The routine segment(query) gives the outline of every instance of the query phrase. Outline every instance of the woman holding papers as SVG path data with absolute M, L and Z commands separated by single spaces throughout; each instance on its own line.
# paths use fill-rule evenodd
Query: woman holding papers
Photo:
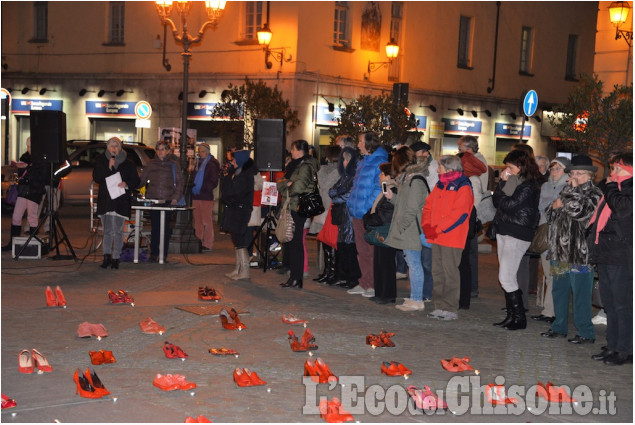
M 125 220 L 129 219 L 131 211 L 131 202 L 130 189 L 138 187 L 140 181 L 134 164 L 127 158 L 127 154 L 122 148 L 122 143 L 119 138 L 113 137 L 107 141 L 107 150 L 96 159 L 95 168 L 93 172 L 93 180 L 100 185 L 97 202 L 97 215 L 101 218 L 103 229 L 103 243 L 102 247 L 104 256 L 103 262 L 100 267 L 105 269 L 109 266 L 114 269 L 118 269 L 120 256 L 123 244 L 123 230 Z

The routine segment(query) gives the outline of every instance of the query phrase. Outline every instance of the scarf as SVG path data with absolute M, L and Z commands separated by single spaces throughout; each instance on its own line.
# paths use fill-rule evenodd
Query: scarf
M 196 195 L 200 194 L 202 187 L 205 170 L 206 166 L 210 159 L 211 155 L 208 154 L 204 161 L 200 164 L 194 180 L 194 185 L 192 189 L 192 193 Z
M 301 157 L 303 158 L 293 159 L 287 164 L 284 176 L 284 178 L 289 179 L 293 173 L 300 164 L 307 157 Z
M 122 149 L 114 158 L 115 158 L 115 169 L 116 169 L 125 161 L 127 157 L 127 153 Z M 107 149 L 105 152 L 106 160 L 110 160 L 113 156 Z
M 612 211 L 606 202 L 604 195 L 603 195 L 598 204 L 598 207 L 594 213 L 589 223 L 589 228 L 597 220 L 598 225 L 597 226 L 595 234 L 595 239 L 594 243 L 597 245 L 599 242 L 599 233 L 603 230 L 607 223 L 611 215 Z M 621 190 L 621 183 L 626 180 L 632 178 L 632 167 L 629 169 L 621 163 L 620 165 L 622 168 L 631 173 L 631 175 L 621 176 L 615 176 L 615 182 L 617 182 L 619 190 Z M 599 211 L 599 217 L 597 216 Z
M 502 190 L 506 196 L 512 196 L 518 186 L 523 183 L 525 179 L 519 175 L 510 175 L 505 185 L 502 189 Z
M 460 177 L 463 173 L 460 171 L 451 171 L 439 175 L 439 180 L 444 186 Z

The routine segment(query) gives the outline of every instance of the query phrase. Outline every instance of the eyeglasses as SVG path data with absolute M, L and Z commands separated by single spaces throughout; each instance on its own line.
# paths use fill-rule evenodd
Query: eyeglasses
M 561 167 L 555 166 L 554 167 L 550 167 L 549 170 L 552 171 L 560 171 L 565 170 Z

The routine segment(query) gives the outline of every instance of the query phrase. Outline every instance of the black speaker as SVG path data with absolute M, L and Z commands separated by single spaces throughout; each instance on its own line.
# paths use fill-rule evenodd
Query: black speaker
M 255 157 L 256 165 L 259 171 L 281 171 L 284 167 L 284 163 L 286 144 L 286 122 L 282 119 L 257 119 L 255 125 Z
M 43 110 L 44 111 L 31 111 L 30 118 L 31 154 L 33 161 L 52 163 L 63 162 L 66 158 L 65 146 L 66 138 L 66 116 L 64 112 Z
M 393 91 L 394 101 L 398 104 L 407 105 L 408 101 L 409 87 L 409 83 L 393 83 Z

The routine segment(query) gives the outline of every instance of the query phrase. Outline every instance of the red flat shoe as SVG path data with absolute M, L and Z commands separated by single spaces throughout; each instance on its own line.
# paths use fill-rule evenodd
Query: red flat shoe
M 202 415 L 198 415 L 197 417 L 197 421 L 200 423 L 211 423 L 213 422 L 206 417 Z
M 235 355 L 239 354 L 236 350 L 224 348 L 211 348 L 208 350 L 210 354 L 215 355 Z
M 100 398 L 104 395 L 96 393 L 95 389 L 88 381 L 84 376 L 79 376 L 79 370 L 77 369 L 75 373 L 73 378 L 77 386 L 76 393 L 80 395 L 81 397 L 95 399 Z
M 53 292 L 50 286 L 47 286 L 45 290 L 46 299 L 46 303 L 47 307 L 53 307 L 57 306 L 57 301 Z
M 246 329 L 246 327 L 241 321 L 238 315 L 238 314 L 234 308 L 230 308 L 232 309 L 229 312 L 229 314 L 236 324 L 236 329 L 243 330 L 241 329 Z
M 386 333 L 382 331 L 380 331 L 380 333 L 379 337 L 385 347 L 395 347 L 395 345 L 391 340 L 390 338 L 395 335 L 394 332 Z
M 447 409 L 447 404 L 443 401 L 439 399 L 437 395 L 432 392 L 428 386 L 424 386 L 423 390 L 418 389 L 414 386 L 409 386 L 407 390 L 408 393 L 413 400 L 417 408 L 423 410 L 434 411 L 440 409 Z
M 392 364 L 395 364 L 400 372 L 400 374 L 404 376 L 411 375 L 412 373 L 412 371 L 406 367 L 401 363 L 398 363 L 393 361 Z
M 183 390 L 188 390 L 196 388 L 196 384 L 191 382 L 188 382 L 185 377 L 186 376 L 180 375 L 172 375 L 174 382 L 178 385 L 178 389 Z
M 547 400 L 548 401 L 558 403 L 570 403 L 578 400 L 571 398 L 564 388 L 552 385 L 551 381 L 545 385 L 538 381 L 537 391 L 536 389 L 536 395 Z
M 198 420 L 190 416 L 186 416 L 184 423 L 198 423 Z
M 55 287 L 55 295 L 57 299 L 57 305 L 58 307 L 62 307 L 66 306 L 66 300 L 61 289 L 59 285 Z
M 1 408 L 4 409 L 12 408 L 17 406 L 17 404 L 15 401 L 4 394 L 1 394 L 2 398 L 1 404 Z
M 19 353 L 18 358 L 19 364 L 18 368 L 19 372 L 25 373 L 29 374 L 34 372 L 34 368 L 33 359 L 29 350 L 23 350 Z
M 164 343 L 163 350 L 167 358 L 187 358 L 188 356 L 181 348 L 168 342 L 169 341 L 165 341 Z
M 170 374 L 165 375 L 157 374 L 153 382 L 154 386 L 164 391 L 171 391 L 179 389 L 179 384 L 175 381 L 174 377 Z
M 293 325 L 298 324 L 302 324 L 309 323 L 307 322 L 309 321 L 300 319 L 290 314 L 288 314 L 282 316 L 282 321 L 285 323 Z
M 116 363 L 116 359 L 113 354 L 112 351 L 107 350 L 105 351 L 101 350 L 103 354 L 104 359 L 104 363 Z
M 125 291 L 121 289 L 117 291 L 117 294 L 122 298 L 124 303 L 133 303 L 134 301 L 134 299 Z
M 264 381 L 254 372 L 250 371 L 250 370 L 245 368 L 243 371 L 247 376 L 251 382 L 253 386 L 265 385 L 268 383 Z
M 46 358 L 37 350 L 32 348 L 32 352 L 33 360 L 39 371 L 46 372 L 52 372 L 53 370 L 52 366 L 50 364 Z
M 399 376 L 403 375 L 395 363 L 383 362 L 381 366 L 381 373 L 386 375 L 389 376 Z
M 108 294 L 110 303 L 116 304 L 120 303 L 124 303 L 126 301 L 122 297 L 111 290 L 108 290 Z
M 202 288 L 204 287 L 198 287 L 198 298 L 202 300 L 207 301 L 211 300 L 211 296 L 209 295 L 208 294 L 208 287 Z
M 140 327 L 142 332 L 148 334 L 157 334 L 161 335 L 161 334 L 165 333 L 165 327 L 162 326 L 150 318 L 149 317 L 144 321 L 140 322 Z
M 219 314 L 223 328 L 227 329 L 228 330 L 235 330 L 236 328 L 236 324 L 232 323 L 230 323 L 230 316 L 226 309 L 222 309 L 220 313 Z
M 104 363 L 105 361 L 104 356 L 104 352 L 102 351 L 89 351 L 89 355 L 91 359 L 91 363 L 94 365 L 100 365 Z
M 100 394 L 103 396 L 111 394 L 105 387 L 93 369 L 92 374 L 89 369 L 86 369 L 84 376 L 94 389 L 96 394 Z
M 355 420 L 354 419 L 353 416 L 342 408 L 340 400 L 336 398 L 331 399 L 333 400 L 321 399 L 319 406 L 320 416 L 325 419 L 326 422 L 331 423 L 341 423 Z
M 237 385 L 241 387 L 252 386 L 254 385 L 247 374 L 242 370 L 238 368 L 236 368 L 233 374 L 233 378 Z

